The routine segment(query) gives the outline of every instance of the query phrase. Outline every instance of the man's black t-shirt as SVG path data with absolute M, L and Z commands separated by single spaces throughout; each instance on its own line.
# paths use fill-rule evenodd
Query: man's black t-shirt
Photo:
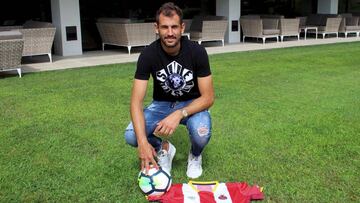
M 197 79 L 199 77 L 205 77 L 211 74 L 208 57 L 205 49 L 196 43 L 189 40 L 185 37 L 181 37 L 181 48 L 179 54 L 175 56 L 170 56 L 161 48 L 160 38 L 148 46 L 141 54 L 138 59 L 137 68 L 135 75 L 135 79 L 148 80 L 151 73 L 154 83 L 153 99 L 159 101 L 184 101 L 197 98 L 200 96 Z

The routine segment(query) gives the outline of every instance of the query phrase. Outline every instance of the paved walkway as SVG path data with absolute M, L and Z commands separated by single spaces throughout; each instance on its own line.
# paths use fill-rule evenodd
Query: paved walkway
M 23 68 L 23 72 L 32 72 L 54 70 L 73 68 L 109 64 L 132 62 L 136 61 L 142 48 L 134 48 L 134 52 L 131 55 L 127 54 L 127 48 L 122 49 L 117 49 L 101 51 L 89 51 L 80 56 L 63 57 L 61 56 L 53 56 L 53 63 L 50 63 L 47 56 L 37 56 L 25 58 Z M 345 42 L 360 41 L 360 37 L 349 37 L 347 38 L 338 38 L 316 39 L 307 38 L 307 40 L 291 40 L 282 42 L 270 41 L 263 45 L 261 41 L 255 42 L 257 41 L 243 43 L 231 44 L 227 44 L 222 48 L 221 43 L 213 42 L 204 43 L 208 54 L 215 54 L 222 53 L 246 51 L 279 48 L 299 46 L 304 46 Z

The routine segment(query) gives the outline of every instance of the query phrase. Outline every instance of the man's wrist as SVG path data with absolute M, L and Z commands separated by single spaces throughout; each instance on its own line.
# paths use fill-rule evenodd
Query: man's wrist
M 186 109 L 185 108 L 181 108 L 183 109 L 180 109 L 182 116 L 182 118 L 187 118 L 188 117 L 188 113 Z
M 138 146 L 144 146 L 148 144 L 148 141 L 145 139 L 140 139 L 142 140 L 138 140 Z

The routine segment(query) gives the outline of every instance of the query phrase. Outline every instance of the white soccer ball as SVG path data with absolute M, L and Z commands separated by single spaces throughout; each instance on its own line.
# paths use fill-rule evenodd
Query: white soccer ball
M 158 196 L 162 195 L 169 190 L 172 182 L 172 179 L 170 175 L 165 171 L 161 169 L 161 167 L 160 166 L 158 170 L 154 167 L 151 167 L 148 172 L 148 175 L 145 174 L 145 170 L 139 172 L 138 179 L 139 186 L 143 193 L 148 196 Z

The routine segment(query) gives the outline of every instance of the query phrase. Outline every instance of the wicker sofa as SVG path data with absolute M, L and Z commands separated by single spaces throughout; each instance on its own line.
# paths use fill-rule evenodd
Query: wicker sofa
M 128 52 L 130 55 L 132 47 L 141 46 L 147 46 L 156 39 L 156 35 L 154 29 L 154 23 L 131 23 L 129 19 L 115 18 L 99 18 L 96 24 L 102 40 L 102 49 L 104 50 L 106 44 L 110 45 L 123 46 L 128 48 Z
M 56 29 L 51 23 L 46 22 L 32 21 L 31 20 L 26 22 L 23 26 L 6 26 L 0 27 L 0 31 L 3 30 L 17 30 L 21 32 L 24 40 L 24 44 L 22 56 L 31 56 L 44 55 L 48 55 L 51 63 L 52 61 L 52 53 L 51 51 L 55 35 Z
M 21 76 L 21 61 L 24 42 L 22 35 L 19 31 L 1 31 L 0 34 L 0 71 L 9 71 L 16 70 L 20 78 Z

